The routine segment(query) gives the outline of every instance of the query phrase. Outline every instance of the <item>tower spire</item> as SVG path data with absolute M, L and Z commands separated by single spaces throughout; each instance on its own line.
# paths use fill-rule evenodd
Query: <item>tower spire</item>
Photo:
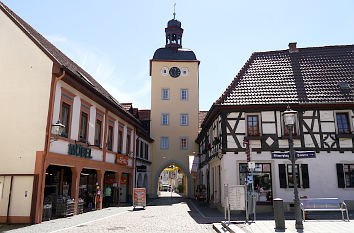
M 173 19 L 175 19 L 176 13 L 175 14 L 175 9 L 176 3 L 174 3 L 174 8 Z

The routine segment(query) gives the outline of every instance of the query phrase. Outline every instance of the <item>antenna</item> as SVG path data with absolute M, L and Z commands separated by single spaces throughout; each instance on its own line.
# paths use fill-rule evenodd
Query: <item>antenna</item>
M 176 13 L 175 14 L 175 9 L 176 3 L 174 3 L 174 11 L 173 16 L 174 18 L 172 19 L 175 19 Z

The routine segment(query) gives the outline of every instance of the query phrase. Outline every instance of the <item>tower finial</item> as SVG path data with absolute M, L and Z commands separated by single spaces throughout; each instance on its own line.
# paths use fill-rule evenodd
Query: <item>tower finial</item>
M 176 13 L 175 14 L 175 9 L 176 3 L 174 3 L 174 11 L 173 16 L 174 18 L 172 19 L 175 19 Z

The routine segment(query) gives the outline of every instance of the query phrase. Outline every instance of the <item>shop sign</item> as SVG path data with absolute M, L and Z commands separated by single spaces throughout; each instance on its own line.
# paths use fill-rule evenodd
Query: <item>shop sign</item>
M 146 192 L 145 188 L 134 188 L 133 195 L 133 207 L 135 208 L 136 206 L 140 206 L 145 207 L 146 205 Z
M 129 162 L 129 157 L 125 155 L 119 154 L 117 156 L 117 163 L 123 165 L 127 166 Z
M 299 159 L 304 158 L 316 158 L 316 153 L 312 151 L 308 152 L 297 152 L 295 153 L 295 157 Z M 289 152 L 279 153 L 273 152 L 272 155 L 272 159 L 290 159 L 290 154 Z
M 69 144 L 69 149 L 68 154 L 84 158 L 92 158 L 91 153 L 91 148 L 89 148 L 79 144 Z
M 144 165 L 140 165 L 142 166 L 136 166 L 137 170 L 137 172 L 146 172 L 146 166 Z

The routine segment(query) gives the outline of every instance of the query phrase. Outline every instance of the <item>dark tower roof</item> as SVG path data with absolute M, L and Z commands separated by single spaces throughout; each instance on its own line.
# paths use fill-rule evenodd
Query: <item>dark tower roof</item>
M 165 29 L 166 39 L 166 44 L 164 48 L 160 48 L 155 51 L 153 58 L 153 60 L 197 60 L 195 55 L 193 51 L 191 50 L 182 48 L 182 39 L 183 29 L 181 26 L 181 22 L 175 19 L 175 15 L 174 13 L 174 18 L 168 21 L 167 26 Z

